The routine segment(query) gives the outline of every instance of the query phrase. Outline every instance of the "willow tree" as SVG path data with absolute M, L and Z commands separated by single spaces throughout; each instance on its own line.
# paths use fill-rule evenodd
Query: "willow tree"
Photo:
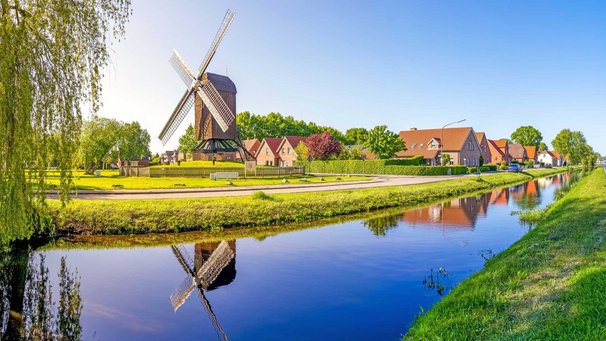
M 89 107 L 92 112 L 97 112 L 100 102 L 102 71 L 109 61 L 109 46 L 113 40 L 121 37 L 130 12 L 130 0 L 0 0 L 0 142 L 0 243 L 31 236 L 45 206 L 45 194 L 47 171 L 52 156 L 60 176 L 61 201 L 65 203 L 71 181 L 71 170 L 76 149 L 83 108 Z

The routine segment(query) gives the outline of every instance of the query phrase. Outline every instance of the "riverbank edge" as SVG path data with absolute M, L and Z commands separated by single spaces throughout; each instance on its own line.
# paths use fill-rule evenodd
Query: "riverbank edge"
M 244 197 L 228 197 L 196 199 L 134 200 L 111 201 L 105 200 L 72 201 L 67 206 L 62 208 L 59 202 L 49 202 L 49 212 L 51 216 L 51 223 L 48 233 L 53 237 L 74 234 L 130 234 L 196 231 L 213 231 L 234 227 L 251 227 L 312 221 L 362 212 L 368 212 L 386 208 L 399 207 L 403 209 L 476 192 L 488 191 L 496 188 L 525 182 L 535 178 L 566 172 L 567 168 L 531 170 L 523 173 L 502 173 L 450 180 L 442 182 L 417 185 L 368 189 L 269 195 L 260 193 Z
M 407 340 L 480 339 L 531 339 L 535 340 L 560 339 L 604 339 L 606 335 L 606 297 L 602 290 L 606 283 L 606 192 L 606 173 L 601 169 L 597 169 L 580 181 L 565 195 L 547 209 L 543 218 L 536 227 L 509 248 L 487 262 L 485 267 L 461 283 L 448 295 L 415 321 L 403 339 Z

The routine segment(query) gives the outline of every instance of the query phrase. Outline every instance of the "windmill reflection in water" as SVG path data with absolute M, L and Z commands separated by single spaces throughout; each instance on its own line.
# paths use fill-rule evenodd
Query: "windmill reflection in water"
M 210 291 L 220 286 L 230 284 L 235 278 L 236 274 L 235 263 L 236 247 L 235 240 L 230 241 L 226 241 L 207 243 L 199 243 L 195 244 L 195 253 L 193 261 L 184 245 L 172 245 L 171 248 L 179 263 L 182 267 L 186 274 L 186 278 L 182 282 L 170 296 L 170 302 L 175 312 L 182 306 L 194 290 L 197 290 L 202 303 L 211 320 L 219 338 L 223 340 L 228 339 L 217 318 L 213 311 L 210 303 L 205 295 L 205 291 Z

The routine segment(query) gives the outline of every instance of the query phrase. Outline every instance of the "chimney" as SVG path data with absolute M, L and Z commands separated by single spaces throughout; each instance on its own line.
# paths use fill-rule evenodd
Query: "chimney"
M 410 129 L 411 131 L 415 131 L 418 129 L 415 127 L 411 127 Z

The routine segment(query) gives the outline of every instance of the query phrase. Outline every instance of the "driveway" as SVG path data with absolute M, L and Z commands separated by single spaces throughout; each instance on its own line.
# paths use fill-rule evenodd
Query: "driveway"
M 227 187 L 204 188 L 190 189 L 164 189 L 142 190 L 82 190 L 72 195 L 72 199 L 91 200 L 138 200 L 161 199 L 196 198 L 203 198 L 237 196 L 246 196 L 258 191 L 262 191 L 268 194 L 293 193 L 318 192 L 328 191 L 347 190 L 396 186 L 404 186 L 436 182 L 450 180 L 459 178 L 470 175 L 440 176 L 396 176 L 383 175 L 379 176 L 373 176 L 371 180 L 361 181 L 341 182 L 343 183 L 334 182 L 322 184 L 302 184 L 259 186 Z M 56 194 L 49 194 L 49 198 L 57 198 Z

